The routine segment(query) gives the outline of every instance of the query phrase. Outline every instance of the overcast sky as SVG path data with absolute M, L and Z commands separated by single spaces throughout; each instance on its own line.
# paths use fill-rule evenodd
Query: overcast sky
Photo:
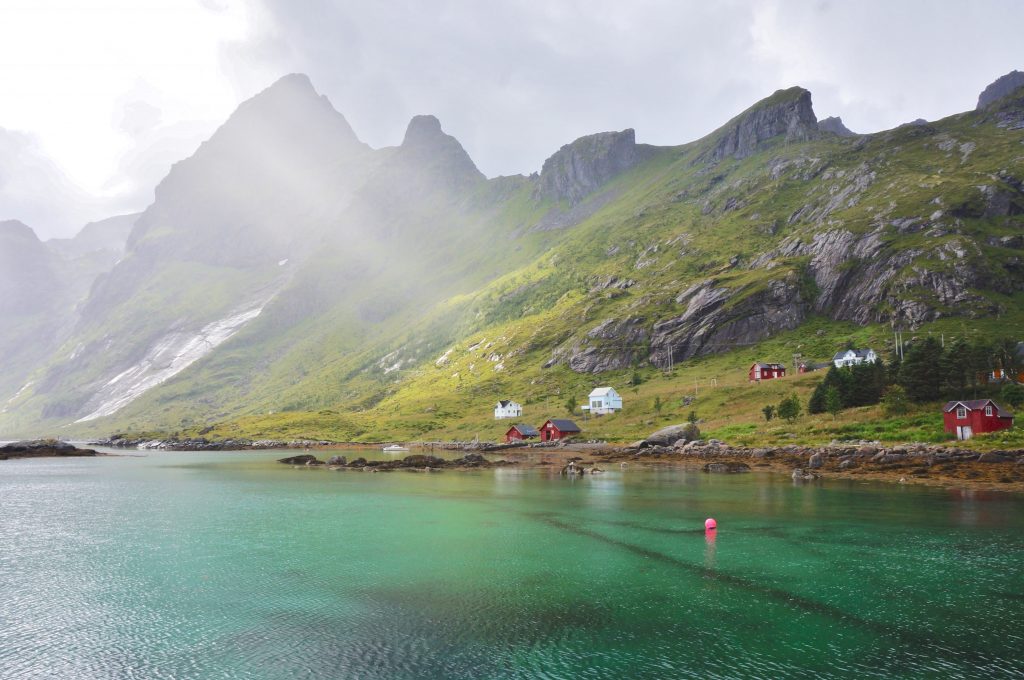
M 411 115 L 435 113 L 488 176 L 533 172 L 561 145 L 591 132 L 634 127 L 640 142 L 675 145 L 703 136 L 752 103 L 780 88 L 799 84 L 811 90 L 818 118 L 839 114 L 855 132 L 879 131 L 919 117 L 932 120 L 974 107 L 979 91 L 1001 74 L 1024 67 L 1024 4 L 1021 0 L 959 1 L 922 0 L 836 1 L 525 0 L 0 0 L 0 219 L 22 219 L 44 237 L 72 235 L 88 220 L 144 208 L 172 162 L 187 156 L 242 102 L 287 72 L 305 72 L 368 144 L 376 147 L 399 143 Z

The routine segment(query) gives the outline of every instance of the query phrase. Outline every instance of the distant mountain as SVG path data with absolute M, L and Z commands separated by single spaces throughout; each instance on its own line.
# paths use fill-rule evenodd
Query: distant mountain
M 65 259 L 74 259 L 100 252 L 119 257 L 124 254 L 128 237 L 140 214 L 129 214 L 114 217 L 86 224 L 74 237 L 63 239 L 50 239 L 45 245 Z
M 850 327 L 924 329 L 948 319 L 1024 319 L 1024 97 L 1010 92 L 977 111 L 864 136 L 851 134 L 838 118 L 818 121 L 807 89 L 778 90 L 701 140 L 670 148 L 637 144 L 633 129 L 585 136 L 558 149 L 535 175 L 486 179 L 454 137 L 432 116 L 414 117 L 400 146 L 368 148 L 304 76 L 291 75 L 244 103 L 192 157 L 175 165 L 146 211 L 136 219 L 117 264 L 97 278 L 69 329 L 19 384 L 0 385 L 0 433 L 67 425 L 79 432 L 153 428 L 360 438 L 411 437 L 456 430 L 474 404 L 513 395 L 534 401 L 587 392 L 593 381 L 622 381 L 633 372 L 741 350 L 813 323 L 826 342 L 841 342 Z M 54 253 L 70 245 L 44 247 L 11 226 L 42 269 L 55 266 Z
M 842 137 L 846 137 L 855 136 L 855 133 L 848 129 L 844 124 L 841 117 L 829 117 L 822 120 L 818 121 L 818 127 L 820 131 L 832 133 Z

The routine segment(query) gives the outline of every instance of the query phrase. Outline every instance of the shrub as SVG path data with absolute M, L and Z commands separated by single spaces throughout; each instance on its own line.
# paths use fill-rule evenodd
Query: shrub
M 776 410 L 779 417 L 788 421 L 786 422 L 793 423 L 801 414 L 802 410 L 800 401 L 797 396 L 794 394 L 781 401 Z
M 902 415 L 907 413 L 909 409 L 909 401 L 906 392 L 902 386 L 896 384 L 890 386 L 886 391 L 881 402 L 884 413 L 888 416 Z
M 766 421 L 771 421 L 775 414 L 775 405 L 766 405 L 762 410 L 762 412 Z

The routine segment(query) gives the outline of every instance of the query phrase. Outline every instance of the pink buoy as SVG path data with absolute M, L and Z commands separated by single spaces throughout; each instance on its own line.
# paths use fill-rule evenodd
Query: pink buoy
M 706 530 L 714 530 L 717 528 L 717 524 L 716 520 L 712 518 L 708 518 L 705 522 L 705 526 Z

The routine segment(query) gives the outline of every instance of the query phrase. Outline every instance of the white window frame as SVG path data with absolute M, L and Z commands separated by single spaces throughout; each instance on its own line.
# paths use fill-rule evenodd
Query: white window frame
M 958 406 L 956 412 L 956 417 L 958 420 L 967 419 L 967 409 L 963 406 Z
M 993 415 L 993 409 L 991 405 L 986 405 L 985 410 L 985 416 L 990 417 Z

